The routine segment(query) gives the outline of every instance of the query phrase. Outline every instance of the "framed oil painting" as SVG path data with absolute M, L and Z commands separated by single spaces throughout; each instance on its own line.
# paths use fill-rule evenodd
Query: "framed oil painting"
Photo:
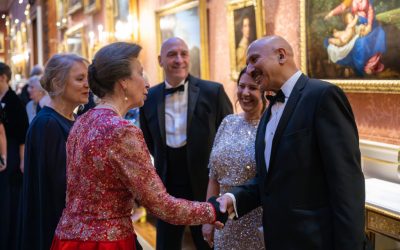
M 246 51 L 249 44 L 258 38 L 262 37 L 265 33 L 265 25 L 263 11 L 262 0 L 237 0 L 233 1 L 229 1 L 227 5 L 228 13 L 228 19 L 230 43 L 231 77 L 236 80 L 240 71 L 246 66 Z
M 74 13 L 83 7 L 82 0 L 67 0 L 67 14 L 70 15 Z
M 192 1 L 185 0 L 172 2 L 156 12 L 157 36 L 159 50 L 163 41 L 171 37 L 180 37 L 186 42 L 189 48 L 190 60 L 190 72 L 193 76 L 200 77 L 207 80 L 209 75 L 208 66 L 208 46 L 206 16 L 206 1 Z M 162 78 L 162 72 L 160 68 L 159 75 L 160 81 Z
M 101 9 L 101 0 L 84 0 L 84 10 L 85 14 L 91 14 L 96 12 Z
M 85 37 L 84 25 L 83 24 L 79 24 L 77 25 L 72 27 L 65 32 L 65 36 L 64 38 L 65 44 L 65 48 L 66 52 L 73 53 L 74 53 L 81 56 L 85 58 L 87 58 L 87 49 L 86 45 L 87 43 Z
M 400 0 L 301 0 L 301 62 L 302 70 L 314 78 L 326 79 L 339 85 L 348 92 L 369 92 L 400 93 Z

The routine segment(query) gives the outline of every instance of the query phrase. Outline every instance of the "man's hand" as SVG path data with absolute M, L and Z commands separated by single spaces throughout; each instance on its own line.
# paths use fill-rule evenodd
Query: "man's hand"
M 218 198 L 217 197 L 217 201 L 220 203 L 220 211 L 223 213 L 228 212 L 228 216 L 229 215 L 234 212 L 233 199 L 232 201 L 231 197 L 225 194 Z
M 211 203 L 215 210 L 216 216 L 216 221 L 214 224 L 219 230 L 221 226 L 221 223 L 223 228 L 223 224 L 227 221 L 228 217 L 228 213 L 226 213 L 226 208 L 224 211 L 220 208 L 220 204 L 221 203 L 217 202 L 217 198 L 215 196 L 208 198 L 208 202 Z
M 210 224 L 205 224 L 202 226 L 202 230 L 203 238 L 208 244 L 212 249 L 214 242 L 214 226 Z

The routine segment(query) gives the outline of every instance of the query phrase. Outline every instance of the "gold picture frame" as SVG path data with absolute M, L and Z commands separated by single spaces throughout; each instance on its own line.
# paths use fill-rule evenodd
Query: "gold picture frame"
M 84 25 L 81 23 L 72 27 L 65 32 L 64 37 L 64 44 L 65 52 L 72 53 L 74 53 L 81 56 L 85 58 L 87 58 L 88 55 L 87 50 L 87 43 L 85 33 L 85 29 Z
M 66 0 L 67 2 L 67 14 L 70 15 L 74 14 L 76 12 L 82 8 L 83 6 L 82 0 Z
M 263 1 L 261 0 L 234 0 L 227 2 L 228 18 L 228 27 L 230 42 L 230 53 L 231 75 L 232 79 L 236 80 L 241 69 L 246 66 L 246 51 L 249 44 L 253 41 L 265 35 L 265 27 Z
M 87 14 L 91 14 L 95 13 L 101 9 L 101 0 L 84 0 L 84 13 Z
M 333 37 L 331 30 L 336 30 L 335 24 L 342 23 L 340 30 L 346 27 L 343 23 L 345 21 L 344 16 L 351 12 L 347 11 L 340 15 L 324 19 L 330 12 L 330 11 L 341 3 L 346 4 L 341 0 L 333 0 L 325 1 L 323 5 L 316 4 L 311 0 L 300 0 L 300 61 L 302 71 L 311 77 L 323 79 L 338 85 L 347 92 L 370 93 L 400 93 L 400 81 L 398 76 L 392 74 L 400 74 L 399 68 L 390 69 L 391 64 L 387 64 L 389 69 L 385 72 L 373 74 L 358 75 L 354 76 L 356 71 L 349 66 L 347 68 L 337 63 L 332 63 L 328 48 L 331 44 L 330 37 Z M 400 56 L 399 49 L 392 49 L 394 43 L 388 43 L 391 39 L 394 35 L 386 29 L 394 30 L 400 34 L 400 26 L 392 24 L 390 20 L 398 20 L 389 17 L 398 17 L 400 12 L 400 6 L 397 6 L 385 9 L 385 3 L 381 2 L 379 10 L 374 12 L 374 18 L 378 22 L 374 25 L 381 26 L 386 35 L 387 50 L 382 56 L 397 58 Z M 322 74 L 318 74 L 318 72 L 328 72 L 335 77 L 327 77 Z M 358 39 L 367 35 L 354 37 L 354 47 Z M 324 71 L 319 69 L 324 66 Z M 353 1 L 345 1 L 350 3 Z M 316 62 L 315 58 L 319 59 Z
M 59 29 L 66 28 L 67 26 L 67 17 L 66 19 L 67 13 L 67 0 L 56 0 L 56 11 L 58 26 Z
M 4 53 L 5 51 L 5 37 L 4 32 L 0 32 L 0 53 Z
M 179 0 L 166 5 L 162 8 L 156 11 L 156 21 L 158 52 L 159 52 L 162 42 L 166 39 L 175 36 L 182 38 L 187 44 L 189 48 L 191 70 L 190 68 L 190 73 L 195 76 L 205 79 L 209 79 L 208 45 L 207 12 L 206 6 L 207 2 L 203 0 L 194 1 L 190 0 Z M 159 70 L 159 80 L 162 81 L 163 75 L 161 68 Z M 182 26 L 183 23 L 185 27 Z

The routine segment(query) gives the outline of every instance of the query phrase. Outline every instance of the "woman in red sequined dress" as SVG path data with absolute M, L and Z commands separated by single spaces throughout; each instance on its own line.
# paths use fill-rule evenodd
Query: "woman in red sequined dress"
M 78 118 L 71 130 L 67 143 L 67 188 L 66 207 L 58 224 L 51 249 L 61 249 L 65 250 L 74 249 L 111 249 L 130 250 L 135 249 L 135 235 L 130 216 L 135 199 L 154 215 L 170 223 L 196 225 L 226 220 L 226 215 L 219 212 L 218 203 L 195 202 L 174 198 L 168 194 L 151 163 L 149 152 L 140 129 L 123 119 L 123 115 L 131 108 L 143 106 L 147 93 L 147 89 L 142 75 L 144 70 L 137 58 L 142 47 L 131 43 L 118 42 L 104 47 L 98 51 L 92 63 L 89 67 L 89 84 L 91 89 L 101 100 L 100 104 Z

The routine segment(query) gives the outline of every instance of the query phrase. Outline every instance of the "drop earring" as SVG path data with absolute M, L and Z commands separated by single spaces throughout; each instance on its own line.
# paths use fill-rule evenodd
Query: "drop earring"
M 126 94 L 126 89 L 123 89 L 125 97 L 124 98 L 125 103 L 127 100 L 128 102 L 128 98 Z

